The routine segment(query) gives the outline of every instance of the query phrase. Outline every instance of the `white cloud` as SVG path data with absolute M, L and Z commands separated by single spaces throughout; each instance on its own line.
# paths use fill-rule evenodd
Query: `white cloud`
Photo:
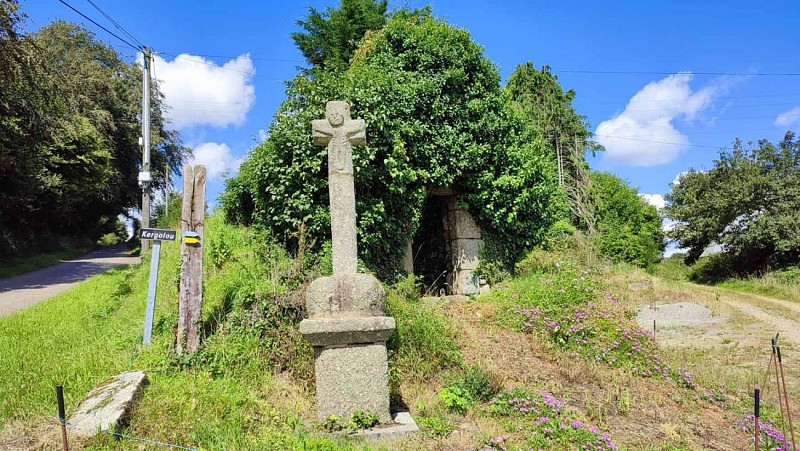
M 674 121 L 679 119 L 689 122 L 693 121 L 700 113 L 709 108 L 717 97 L 725 92 L 738 80 L 724 77 L 716 79 L 701 89 L 693 91 L 689 84 L 693 77 L 691 73 L 678 73 L 648 84 L 631 98 L 623 112 L 613 118 L 600 123 L 596 130 L 596 140 L 606 148 L 606 158 L 612 161 L 631 166 L 653 166 L 667 163 L 675 159 L 689 144 L 689 138 L 675 128 Z
M 666 204 L 664 197 L 660 194 L 639 194 L 648 204 L 653 205 L 656 209 L 660 210 L 664 208 Z
M 675 177 L 671 184 L 671 185 L 676 186 L 680 184 L 680 181 L 683 176 L 689 173 L 689 171 L 680 171 Z
M 206 166 L 208 180 L 216 179 L 226 173 L 233 175 L 238 171 L 239 166 L 243 160 L 240 158 L 235 158 L 227 144 L 223 143 L 206 142 L 194 148 L 191 164 L 202 164 Z
M 261 142 L 265 141 L 267 140 L 269 136 L 269 132 L 264 130 L 265 129 L 259 129 L 258 132 L 258 141 Z
M 255 88 L 252 83 L 252 77 L 255 69 L 248 53 L 231 60 L 220 66 L 209 60 L 188 54 L 180 54 L 170 62 L 157 55 L 153 56 L 153 68 L 168 107 L 167 116 L 171 121 L 171 126 L 178 129 L 199 125 L 209 125 L 219 127 L 242 124 L 255 101 Z
M 780 114 L 776 118 L 775 125 L 779 127 L 790 127 L 794 125 L 800 125 L 800 107 L 796 107 L 792 109 Z

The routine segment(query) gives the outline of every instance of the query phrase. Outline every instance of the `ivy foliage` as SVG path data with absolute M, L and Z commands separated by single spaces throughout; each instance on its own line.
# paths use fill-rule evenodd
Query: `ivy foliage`
M 602 172 L 591 172 L 591 192 L 596 211 L 597 238 L 601 252 L 617 262 L 627 262 L 642 267 L 648 267 L 659 260 L 664 249 L 664 235 L 660 216 L 656 208 L 640 197 L 636 189 L 629 186 L 619 178 L 611 174 Z
M 435 18 L 426 10 L 412 12 L 403 10 L 393 14 L 383 29 L 365 34 L 346 72 L 318 71 L 313 78 L 301 75 L 288 83 L 287 96 L 271 124 L 269 139 L 254 148 L 237 176 L 229 180 L 221 202 L 229 220 L 265 225 L 290 246 L 296 246 L 301 229 L 318 244 L 330 237 L 330 227 L 326 149 L 312 144 L 310 126 L 313 119 L 324 118 L 326 100 L 344 100 L 351 104 L 352 117 L 367 121 L 367 146 L 353 148 L 360 258 L 381 276 L 395 275 L 406 244 L 418 227 L 428 187 L 454 187 L 465 206 L 483 227 L 491 257 L 511 266 L 522 253 L 542 241 L 549 226 L 567 214 L 563 192 L 558 188 L 552 159 L 548 157 L 543 141 L 514 110 L 500 86 L 498 71 L 467 32 Z

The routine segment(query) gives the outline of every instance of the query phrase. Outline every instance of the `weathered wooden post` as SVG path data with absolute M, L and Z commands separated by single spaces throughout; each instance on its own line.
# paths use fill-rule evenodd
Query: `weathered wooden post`
M 176 342 L 176 350 L 178 354 L 197 352 L 200 343 L 199 325 L 202 301 L 203 275 L 203 245 L 202 240 L 204 228 L 205 202 L 205 188 L 206 170 L 203 165 L 185 165 L 183 169 L 183 194 L 181 224 L 181 228 L 183 236 L 181 270 L 181 274 L 179 290 L 179 315 Z

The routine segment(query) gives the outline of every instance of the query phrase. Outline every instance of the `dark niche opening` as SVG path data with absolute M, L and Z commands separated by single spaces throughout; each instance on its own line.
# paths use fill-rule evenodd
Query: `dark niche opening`
M 427 291 L 432 294 L 437 295 L 444 291 L 449 292 L 447 285 L 448 275 L 450 270 L 444 224 L 444 220 L 447 210 L 447 196 L 428 195 L 424 205 L 419 227 L 412 241 L 414 264 L 414 273 L 422 278 Z

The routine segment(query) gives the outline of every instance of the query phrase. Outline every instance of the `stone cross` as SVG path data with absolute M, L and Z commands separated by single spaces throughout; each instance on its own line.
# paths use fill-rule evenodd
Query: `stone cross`
M 366 127 L 363 119 L 350 119 L 350 106 L 345 101 L 329 101 L 326 105 L 326 119 L 312 120 L 312 137 L 315 145 L 327 146 L 328 154 L 328 171 L 332 240 L 333 275 L 357 274 L 357 245 L 355 199 L 352 157 L 352 146 L 362 146 L 366 144 Z

